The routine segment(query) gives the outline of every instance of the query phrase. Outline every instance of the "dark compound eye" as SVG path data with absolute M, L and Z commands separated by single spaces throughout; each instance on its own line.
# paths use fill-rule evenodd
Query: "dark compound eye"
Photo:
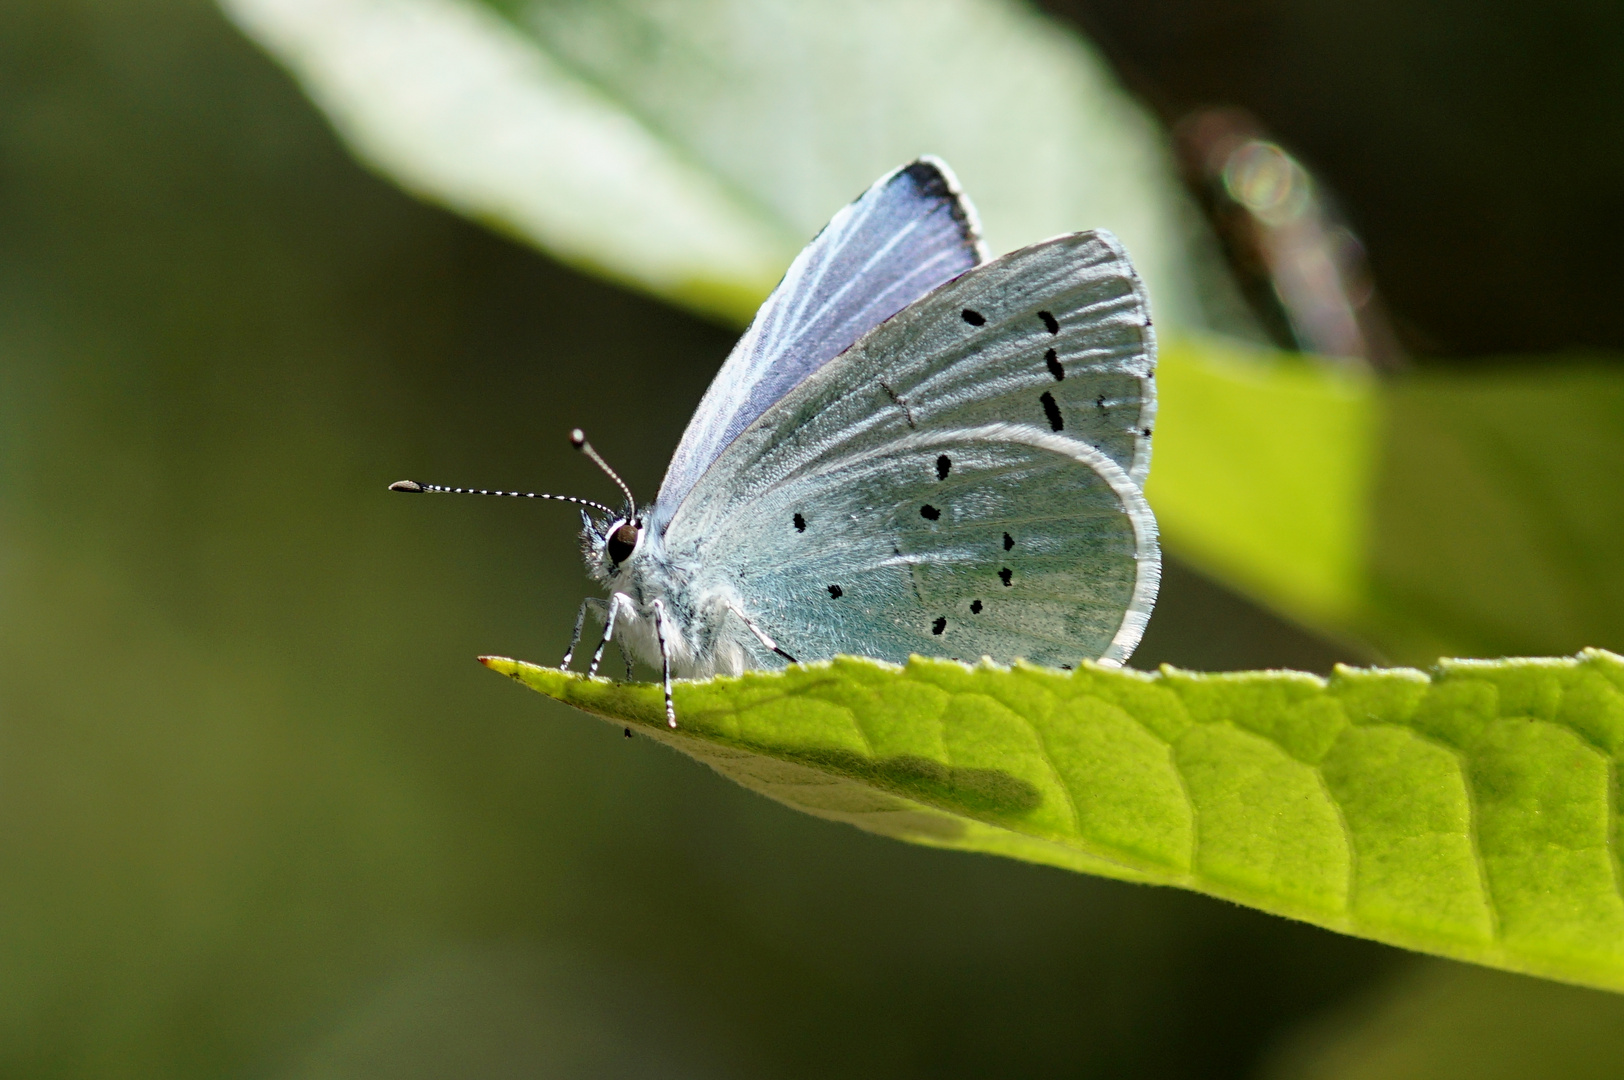
M 606 551 L 613 563 L 618 564 L 625 562 L 632 554 L 635 549 L 639 535 L 638 526 L 626 521 L 610 533 L 606 543 Z

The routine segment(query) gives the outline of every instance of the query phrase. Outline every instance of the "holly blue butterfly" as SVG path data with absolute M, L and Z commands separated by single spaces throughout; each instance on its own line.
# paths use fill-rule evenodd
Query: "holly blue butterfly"
M 626 504 L 619 510 L 580 499 L 587 570 L 610 594 L 583 602 L 562 667 L 568 668 L 590 609 L 605 625 L 590 671 L 611 641 L 662 670 L 668 724 L 676 726 L 670 681 L 856 654 L 900 663 L 913 654 L 1070 667 L 1085 659 L 1120 665 L 1138 644 L 1155 599 L 1161 570 L 1155 519 L 1143 495 L 1155 417 L 1155 344 L 1145 291 L 1119 241 L 1102 230 L 1062 235 L 988 261 L 974 211 L 945 163 L 927 156 L 886 175 L 833 219 L 796 259 L 723 365 L 685 431 L 654 502 L 643 507 L 577 431 L 571 438 L 620 484 Z M 396 491 L 465 491 L 403 480 Z

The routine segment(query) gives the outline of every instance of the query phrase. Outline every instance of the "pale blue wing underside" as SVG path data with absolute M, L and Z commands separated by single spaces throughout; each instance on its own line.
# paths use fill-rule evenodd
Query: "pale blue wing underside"
M 732 591 L 749 617 L 803 661 L 849 652 L 901 662 L 910 654 L 1074 664 L 1081 659 L 1124 660 L 1137 643 L 1154 600 L 1161 567 L 1154 520 L 1140 490 L 1148 468 L 1154 409 L 1154 340 L 1142 287 L 1117 242 L 1107 234 L 1084 232 L 1023 249 L 965 274 L 877 328 L 770 407 L 723 452 L 677 512 L 663 540 L 674 562 L 703 568 L 693 589 Z M 781 663 L 745 641 L 759 667 Z
M 693 416 L 673 458 L 656 500 L 660 517 L 671 515 L 719 454 L 775 401 L 878 324 L 985 258 L 974 214 L 947 166 L 935 158 L 923 158 L 878 180 L 860 199 L 840 211 L 796 259 L 728 358 Z

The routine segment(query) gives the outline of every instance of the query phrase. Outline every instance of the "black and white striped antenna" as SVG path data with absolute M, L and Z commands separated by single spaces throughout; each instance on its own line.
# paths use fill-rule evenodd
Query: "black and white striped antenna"
M 402 480 L 390 484 L 388 490 L 407 493 L 437 493 L 466 494 L 562 501 L 593 508 L 613 518 L 618 516 L 618 511 L 595 501 L 577 497 L 540 493 L 452 487 L 409 480 Z M 630 516 L 635 520 L 635 504 L 629 488 L 586 441 L 581 429 L 574 429 L 570 437 L 572 446 L 584 452 L 620 487 L 631 507 Z
M 637 519 L 635 501 L 629 488 L 624 482 L 587 441 L 582 430 L 577 428 L 571 431 L 570 439 L 572 446 L 585 454 L 606 473 L 609 477 L 622 491 L 626 498 L 629 507 L 628 516 L 634 523 Z

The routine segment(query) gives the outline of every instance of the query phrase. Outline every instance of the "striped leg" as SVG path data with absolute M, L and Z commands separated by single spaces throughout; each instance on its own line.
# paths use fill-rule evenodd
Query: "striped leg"
M 569 670 L 576 649 L 579 643 L 582 633 L 586 616 L 589 609 L 597 611 L 606 618 L 604 611 L 607 602 L 597 597 L 588 597 L 582 601 L 574 626 L 569 645 L 559 666 L 560 670 Z
M 664 606 L 661 600 L 655 598 L 653 606 L 656 635 L 661 656 L 662 675 L 666 716 L 669 727 L 675 729 L 677 725 L 672 695 L 669 656 L 664 631 Z
M 632 604 L 630 597 L 623 593 L 613 593 L 608 603 L 608 611 L 603 636 L 594 653 L 588 672 L 589 677 L 595 676 L 606 648 L 613 637 L 616 621 L 622 605 L 630 608 Z

